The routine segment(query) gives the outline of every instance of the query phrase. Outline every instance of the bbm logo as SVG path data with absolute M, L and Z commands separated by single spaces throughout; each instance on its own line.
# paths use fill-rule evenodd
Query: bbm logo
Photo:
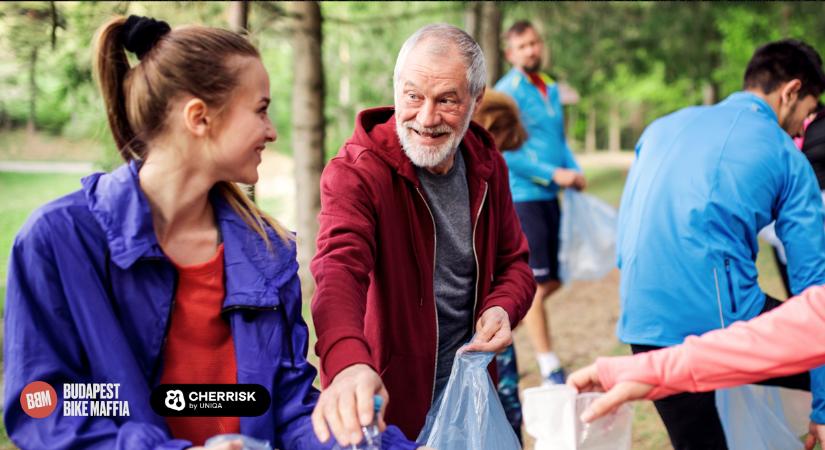
M 180 390 L 170 390 L 166 392 L 165 405 L 169 408 L 178 411 L 182 411 L 185 407 L 184 393 Z

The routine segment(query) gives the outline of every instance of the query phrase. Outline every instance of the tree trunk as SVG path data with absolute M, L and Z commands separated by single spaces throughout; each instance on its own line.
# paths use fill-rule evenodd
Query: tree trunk
M 611 104 L 609 112 L 608 149 L 611 152 L 619 152 L 621 148 L 621 120 L 618 102 L 613 101 Z
M 295 24 L 292 34 L 294 61 L 294 77 L 292 99 L 292 141 L 296 186 L 296 212 L 298 239 L 298 258 L 301 271 L 302 288 L 305 298 L 311 298 L 314 291 L 314 283 L 308 269 L 310 262 L 316 251 L 315 241 L 318 229 L 317 216 L 320 210 L 320 177 L 324 163 L 324 81 L 321 49 L 323 44 L 321 30 L 322 20 L 319 2 L 311 2 L 289 2 L 288 7 Z
M 243 35 L 248 35 L 248 25 L 249 5 L 248 1 L 245 0 L 241 1 L 231 1 L 227 3 L 228 25 L 230 30 Z M 256 188 L 254 184 L 250 185 L 239 183 L 237 184 L 246 194 L 248 198 L 254 202 L 256 198 Z
M 30 134 L 34 134 L 36 127 L 36 99 L 37 95 L 36 74 L 36 68 L 38 56 L 38 47 L 32 47 L 31 49 L 29 63 L 29 111 L 27 125 L 27 132 Z
M 500 43 L 501 27 L 501 13 L 496 3 L 491 1 L 482 2 L 481 11 L 480 39 L 477 39 L 484 53 L 487 69 L 487 86 L 493 86 L 500 79 L 502 71 Z
M 638 140 L 644 130 L 645 126 L 645 116 L 646 108 L 644 102 L 634 107 L 631 111 L 628 122 L 629 128 L 631 129 L 634 141 L 634 142 Z
M 718 87 L 715 83 L 709 82 L 705 82 L 702 87 L 703 101 L 703 105 L 712 105 L 717 102 L 718 94 Z
M 574 130 L 579 119 L 580 109 L 572 106 L 566 109 L 564 117 L 564 134 L 571 149 L 572 150 L 577 152 L 581 150 L 581 142 L 575 139 L 575 135 Z
M 341 107 L 349 107 L 351 103 L 351 93 L 350 66 L 351 58 L 349 44 L 346 40 L 339 44 L 339 57 L 340 67 L 338 75 L 339 77 L 339 103 Z M 340 121 L 347 123 L 347 121 Z
M 596 149 L 596 109 L 595 105 L 591 105 L 588 111 L 587 115 L 587 119 L 585 141 L 585 147 L 584 149 L 585 153 L 594 153 Z
M 464 17 L 465 31 L 473 37 L 478 42 L 480 38 L 481 7 L 481 3 L 474 1 L 468 1 L 465 5 Z
M 57 29 L 59 25 L 58 15 L 55 3 L 54 1 L 50 1 L 50 11 L 52 23 L 51 32 L 51 49 L 55 51 L 57 38 L 56 35 Z
M 244 0 L 242 1 L 231 1 L 228 5 L 228 16 L 229 28 L 236 33 L 244 34 L 248 34 L 249 1 Z

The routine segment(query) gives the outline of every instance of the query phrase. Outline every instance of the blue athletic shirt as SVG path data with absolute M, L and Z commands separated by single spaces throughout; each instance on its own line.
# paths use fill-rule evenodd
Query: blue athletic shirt
M 680 344 L 687 335 L 697 335 L 757 316 L 764 305 L 764 295 L 757 283 L 756 259 L 758 250 L 757 232 L 772 221 L 776 220 L 776 232 L 787 251 L 791 290 L 796 295 L 808 286 L 825 284 L 825 243 L 823 206 L 816 178 L 810 164 L 779 125 L 776 114 L 764 100 L 748 92 L 737 92 L 717 105 L 686 108 L 657 120 L 646 129 L 636 147 L 636 159 L 629 174 L 621 200 L 617 241 L 618 265 L 621 270 L 620 294 L 621 310 L 617 334 L 626 343 L 665 346 Z
M 580 169 L 567 145 L 564 130 L 563 110 L 560 101 L 558 86 L 551 78 L 544 74 L 540 74 L 547 87 L 547 97 L 543 96 L 523 73 L 513 67 L 496 85 L 495 89 L 511 96 L 519 107 L 520 119 L 527 133 L 527 139 L 521 147 L 515 150 L 502 152 L 509 170 L 510 187 L 514 202 L 551 200 L 557 197 L 559 186 L 552 182 L 553 173 L 557 168 Z

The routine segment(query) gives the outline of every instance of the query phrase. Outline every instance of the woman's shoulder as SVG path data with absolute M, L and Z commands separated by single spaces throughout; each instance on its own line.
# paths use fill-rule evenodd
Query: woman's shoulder
M 66 233 L 74 229 L 80 224 L 95 221 L 89 210 L 87 198 L 83 190 L 78 190 L 53 200 L 39 207 L 32 212 L 17 234 L 18 239 L 27 239 L 55 235 L 64 241 L 69 239 Z

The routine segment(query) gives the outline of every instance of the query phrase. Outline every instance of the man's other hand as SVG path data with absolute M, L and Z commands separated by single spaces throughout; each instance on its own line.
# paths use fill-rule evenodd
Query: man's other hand
M 479 319 L 476 326 L 476 332 L 472 342 L 463 348 L 463 351 L 488 352 L 499 353 L 512 343 L 512 331 L 511 333 L 509 314 L 501 307 L 495 306 L 486 310 Z

